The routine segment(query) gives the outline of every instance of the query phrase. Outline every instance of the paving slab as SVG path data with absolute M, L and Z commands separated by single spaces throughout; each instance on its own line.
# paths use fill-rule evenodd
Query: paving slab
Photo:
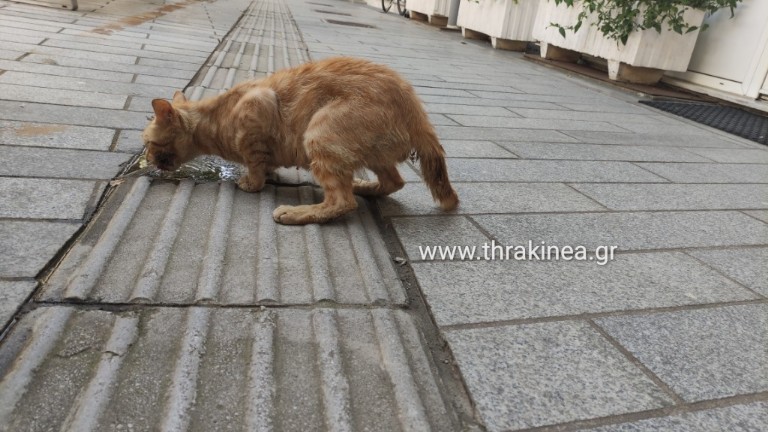
M 96 151 L 43 148 L 31 148 L 12 146 L 0 146 L 3 157 L 0 161 L 0 176 L 29 177 L 48 177 L 82 179 L 112 179 L 133 156 L 127 154 Z
M 466 216 L 436 216 L 426 219 L 419 217 L 400 217 L 392 219 L 392 223 L 404 248 L 408 258 L 412 261 L 422 260 L 422 253 L 426 247 L 456 245 L 482 247 L 484 243 L 489 243 L 490 239 L 471 222 Z
M 752 211 L 753 210 L 744 211 L 744 213 L 763 221 L 767 223 L 768 223 L 768 210 L 761 210 L 763 211 L 758 210 Z
M 708 250 L 690 251 L 689 254 L 705 262 L 727 276 L 739 282 L 758 293 L 764 296 L 768 297 L 768 262 L 768 248 L 760 247 L 762 248 L 733 248 L 718 250 Z
M 369 430 L 373 431 L 456 430 L 456 418 L 441 397 L 440 385 L 412 319 L 403 311 L 380 310 L 286 309 L 272 311 L 202 308 L 149 308 L 136 312 L 118 313 L 62 307 L 44 307 L 27 314 L 13 330 L 0 350 L 0 368 L 4 371 L 0 386 L 0 430 L 50 429 L 89 430 L 178 430 L 203 431 L 238 429 L 299 431 L 316 430 Z
M 465 140 L 441 140 L 441 143 L 446 153 L 446 157 L 451 158 L 461 157 L 462 158 L 515 158 L 518 156 L 503 148 L 491 141 Z
M 622 133 L 587 131 L 567 131 L 565 134 L 578 140 L 585 143 L 604 144 L 627 145 L 637 146 L 639 145 L 673 147 L 710 148 L 718 148 L 722 149 L 735 148 L 739 148 L 744 149 L 746 145 L 735 140 L 712 134 L 708 135 L 693 135 L 687 134 L 682 131 L 675 133 L 662 133 L 658 132 L 640 133 Z
M 600 427 L 588 430 L 592 432 L 720 432 L 725 430 L 735 432 L 746 432 L 763 430 L 768 427 L 768 403 L 761 401 L 745 404 L 690 412 L 667 417 L 654 418 L 632 422 Z
M 726 163 L 757 163 L 768 164 L 768 150 L 756 149 L 714 149 L 692 148 L 687 150 L 717 162 Z
M 126 128 L 143 129 L 147 123 L 147 113 L 132 112 L 114 109 L 56 105 L 28 102 L 24 102 L 0 100 L 0 118 L 8 120 L 23 122 L 48 123 L 81 126 L 88 126 L 104 128 Z
M 440 139 L 467 140 L 518 141 L 567 142 L 578 142 L 575 138 L 568 136 L 561 132 L 553 130 L 527 129 L 493 128 L 456 126 L 436 126 L 435 128 Z
M 768 183 L 768 164 L 749 164 L 701 163 L 640 163 L 636 165 L 676 183 Z
M 454 114 L 475 115 L 508 116 L 513 117 L 518 117 L 520 116 L 503 107 L 491 107 L 471 105 L 448 104 L 434 103 L 426 103 L 425 107 L 428 113 Z
M 572 186 L 598 202 L 613 210 L 694 210 L 745 209 L 768 209 L 768 186 L 760 184 L 644 184 L 637 185 L 624 184 L 573 184 Z
M 452 159 L 447 162 L 450 180 L 457 182 L 476 181 L 535 182 L 594 182 L 617 183 L 667 183 L 666 179 L 639 168 L 630 163 L 624 162 L 539 160 L 520 160 L 502 159 L 496 160 L 474 159 Z
M 499 145 L 523 158 L 530 159 L 551 159 L 605 161 L 638 161 L 661 162 L 708 162 L 709 160 L 702 156 L 692 153 L 687 149 L 665 147 L 618 145 L 578 144 L 535 143 L 517 142 L 506 142 L 500 141 Z
M 36 280 L 18 280 L 8 281 L 0 280 L 0 327 L 4 327 L 8 321 L 12 319 L 16 312 L 19 305 L 23 304 L 32 293 L 37 284 Z
M 768 305 L 763 303 L 651 314 L 647 315 L 603 318 L 595 321 L 673 390 L 685 400 L 691 402 L 768 391 L 768 333 L 764 329 L 768 328 Z
M 458 214 L 514 213 L 577 211 L 596 211 L 605 210 L 602 206 L 564 184 L 558 183 L 453 183 L 460 200 L 460 205 L 454 212 Z M 444 214 L 433 200 L 426 186 L 422 183 L 409 183 L 399 191 L 379 200 L 378 204 L 383 216 L 416 215 L 435 215 Z
M 115 132 L 111 129 L 58 124 L 8 121 L 0 120 L 0 144 L 35 147 L 47 147 L 98 150 L 108 150 Z
M 31 278 L 36 276 L 55 255 L 65 243 L 79 228 L 79 224 L 75 222 L 47 222 L 0 220 L 0 249 L 4 251 L 3 258 L 0 262 L 0 277 L 24 277 Z
M 616 244 L 617 251 L 731 246 L 736 245 L 768 245 L 768 225 L 736 211 L 711 211 L 701 212 L 691 211 L 687 212 L 628 212 L 614 213 L 474 216 L 475 220 L 500 242 L 509 245 L 524 245 L 530 240 L 537 244 L 544 240 L 548 245 L 581 245 L 592 248 L 602 245 Z
M 464 126 L 477 127 L 522 129 L 537 129 L 552 130 L 553 126 L 552 121 L 548 119 L 522 118 L 508 117 L 496 117 L 481 115 L 476 116 L 455 114 L 451 114 L 447 116 Z M 556 128 L 561 131 L 578 130 L 618 132 L 627 130 L 606 122 L 591 121 L 557 120 Z
M 672 399 L 667 395 L 597 332 L 584 322 L 555 322 L 524 325 L 448 331 L 446 337 L 484 421 L 489 431 L 517 430 L 572 421 L 660 408 L 672 405 Z
M 103 182 L 87 180 L 72 180 L 0 177 L 0 218 L 58 219 L 84 220 L 87 207 L 95 204 L 95 198 L 100 196 L 105 186 Z

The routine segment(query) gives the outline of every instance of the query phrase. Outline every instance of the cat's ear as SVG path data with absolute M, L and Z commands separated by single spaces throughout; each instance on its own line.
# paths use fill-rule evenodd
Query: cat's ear
M 173 122 L 177 114 L 170 102 L 163 99 L 153 99 L 152 102 L 152 106 L 155 113 L 155 118 L 157 123 L 161 125 L 167 125 Z
M 183 92 L 177 90 L 174 94 L 172 101 L 175 103 L 187 102 L 187 99 Z

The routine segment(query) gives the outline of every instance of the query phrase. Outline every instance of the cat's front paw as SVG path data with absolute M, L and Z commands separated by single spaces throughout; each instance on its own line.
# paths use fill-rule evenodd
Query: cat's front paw
M 274 210 L 273 215 L 275 222 L 288 225 L 301 225 L 320 221 L 316 220 L 312 206 L 302 205 L 304 206 L 297 206 L 281 205 Z
M 263 178 L 259 180 L 255 179 L 248 175 L 244 175 L 239 178 L 236 183 L 238 187 L 244 191 L 249 192 L 258 192 L 263 189 L 265 182 Z

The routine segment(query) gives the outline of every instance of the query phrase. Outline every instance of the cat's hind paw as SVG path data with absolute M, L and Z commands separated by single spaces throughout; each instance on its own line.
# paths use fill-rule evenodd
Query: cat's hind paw
M 296 206 L 282 205 L 273 210 L 273 219 L 279 223 L 289 225 L 300 225 L 312 223 L 321 223 L 325 221 L 316 217 L 313 206 L 306 205 Z

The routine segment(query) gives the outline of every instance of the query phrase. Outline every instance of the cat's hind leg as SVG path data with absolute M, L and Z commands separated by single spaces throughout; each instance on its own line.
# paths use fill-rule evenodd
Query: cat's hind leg
M 378 167 L 373 170 L 377 177 L 377 181 L 372 181 L 355 179 L 353 183 L 353 190 L 355 194 L 363 196 L 386 196 L 403 188 L 405 183 L 395 165 L 387 167 Z
M 352 173 L 340 174 L 328 169 L 323 162 L 313 161 L 311 165 L 311 171 L 316 181 L 322 186 L 324 193 L 324 200 L 321 204 L 292 206 L 284 205 L 280 206 L 274 210 L 273 217 L 275 221 L 283 224 L 298 225 L 313 223 L 323 223 L 347 213 L 356 209 L 357 205 L 353 192 L 352 179 Z

